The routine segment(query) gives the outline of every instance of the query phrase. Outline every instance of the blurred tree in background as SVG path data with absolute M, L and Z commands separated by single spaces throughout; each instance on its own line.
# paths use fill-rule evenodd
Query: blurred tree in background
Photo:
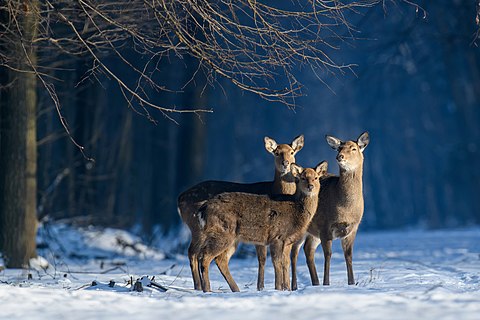
M 20 267 L 35 255 L 36 219 L 86 217 L 88 222 L 122 226 L 140 224 L 150 233 L 155 224 L 167 228 L 178 223 L 174 208 L 176 193 L 204 176 L 210 138 L 204 116 L 212 105 L 223 105 L 230 92 L 242 92 L 262 99 L 262 103 L 276 101 L 292 109 L 303 92 L 298 70 L 308 71 L 324 82 L 330 75 L 343 74 L 351 65 L 338 63 L 332 57 L 336 42 L 351 38 L 353 30 L 346 16 L 361 12 L 382 1 L 301 1 L 283 4 L 272 1 L 190 1 L 79 1 L 58 0 L 36 1 L 5 0 L 0 3 L 0 64 L 1 84 L 0 139 L 0 248 L 8 267 Z M 250 116 L 237 107 L 238 123 L 234 122 L 239 135 L 249 131 Z M 227 148 L 220 156 L 228 164 L 226 152 L 235 151 Z M 223 132 L 220 136 L 223 142 L 232 137 Z M 244 163 L 246 159 L 238 158 L 233 164 Z M 231 120 L 225 122 L 227 132 L 231 127 Z M 35 141 L 39 152 L 37 160 Z
M 33 72 L 28 72 L 31 65 L 36 65 L 37 60 L 36 51 L 32 43 L 37 37 L 37 13 L 39 9 L 39 1 L 32 1 L 21 8 L 24 13 L 12 21 L 9 13 L 4 10 L 0 10 L 1 36 L 1 44 L 6 45 L 5 41 L 8 36 L 6 30 L 6 22 L 11 21 L 19 31 L 24 41 L 10 41 L 7 51 L 3 45 L 0 57 L 3 65 L 7 54 L 22 59 L 10 59 L 9 68 L 0 68 L 0 83 L 2 90 L 0 94 L 0 219 L 0 248 L 8 258 L 8 265 L 15 266 L 21 266 L 32 257 L 36 256 L 36 244 L 35 240 L 37 224 L 36 210 L 37 192 L 37 151 L 36 112 L 37 108 L 36 77 Z

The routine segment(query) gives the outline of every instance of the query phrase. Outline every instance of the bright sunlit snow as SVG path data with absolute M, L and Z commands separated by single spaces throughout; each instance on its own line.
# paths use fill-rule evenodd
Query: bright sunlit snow
M 262 292 L 256 292 L 257 261 L 254 256 L 245 259 L 233 258 L 230 264 L 231 271 L 242 292 L 231 293 L 215 265 L 211 266 L 212 287 L 215 292 L 208 294 L 193 291 L 188 260 L 185 254 L 165 254 L 145 245 L 136 237 L 124 231 L 111 229 L 75 228 L 62 224 L 54 224 L 39 229 L 40 254 L 49 261 L 49 268 L 42 270 L 43 259 L 36 260 L 36 270 L 4 270 L 0 272 L 0 319 L 215 319 L 334 319 L 343 319 L 351 316 L 361 319 L 436 319 L 441 318 L 478 319 L 480 312 L 480 229 L 437 231 L 378 232 L 374 233 L 359 232 L 354 252 L 354 268 L 357 286 L 346 285 L 346 270 L 339 242 L 335 240 L 331 271 L 331 286 L 312 287 L 303 253 L 299 256 L 299 290 L 295 292 L 281 292 L 273 290 L 273 268 L 269 260 L 266 270 L 266 289 Z M 155 282 L 170 289 L 165 293 L 155 287 L 148 287 L 149 279 L 142 279 L 144 292 L 133 292 L 129 280 L 134 282 L 143 276 L 155 277 Z M 323 256 L 319 246 L 316 258 L 317 268 L 322 278 Z

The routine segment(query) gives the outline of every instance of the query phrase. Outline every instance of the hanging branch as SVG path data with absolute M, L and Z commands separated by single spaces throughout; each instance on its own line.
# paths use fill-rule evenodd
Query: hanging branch
M 302 87 L 295 74 L 303 67 L 308 67 L 323 84 L 330 75 L 342 74 L 352 69 L 353 65 L 338 63 L 331 55 L 345 39 L 341 34 L 347 34 L 349 39 L 354 38 L 355 31 L 348 18 L 386 0 L 297 0 L 290 2 L 281 2 L 246 0 L 147 0 L 116 1 L 104 0 L 49 0 L 41 3 L 38 12 L 28 13 L 36 15 L 38 29 L 36 37 L 28 43 L 29 48 L 53 60 L 30 63 L 30 70 L 17 70 L 21 72 L 34 72 L 52 99 L 62 125 L 73 143 L 83 152 L 83 147 L 76 142 L 61 111 L 61 103 L 55 91 L 55 77 L 53 73 L 61 67 L 55 57 L 61 56 L 60 63 L 67 57 L 92 62 L 87 76 L 97 79 L 100 74 L 117 83 L 130 108 L 155 122 L 148 109 L 157 110 L 170 120 L 175 121 L 171 114 L 212 112 L 212 109 L 179 108 L 161 105 L 149 98 L 146 88 L 168 92 L 180 92 L 184 89 L 169 88 L 161 82 L 159 64 L 162 59 L 182 58 L 190 55 L 198 61 L 197 69 L 185 86 L 200 72 L 205 73 L 208 84 L 213 85 L 218 77 L 225 78 L 241 89 L 255 94 L 269 101 L 279 102 L 294 108 L 296 99 L 303 94 Z M 8 14 L 9 20 L 0 20 L 0 48 L 7 48 L 16 43 L 26 43 L 19 28 L 15 27 L 19 18 L 26 13 L 24 9 L 25 1 L 7 0 L 0 3 L 0 14 Z M 0 54 L 0 65 L 14 70 L 16 57 L 9 54 L 9 49 L 1 49 Z M 137 80 L 125 79 L 121 72 L 125 67 L 134 74 Z M 407 3 L 423 10 L 411 0 L 401 0 Z M 125 54 L 133 50 L 136 54 L 135 59 Z M 136 109 L 134 105 L 139 105 L 141 110 Z M 49 65 L 54 60 L 55 67 Z
M 335 42 L 344 40 L 339 35 L 344 31 L 355 32 L 348 20 L 349 15 L 377 4 L 380 0 L 334 1 L 328 0 L 300 0 L 284 4 L 249 0 L 134 0 L 130 1 L 84 0 L 50 0 L 42 3 L 38 16 L 38 35 L 32 44 L 41 52 L 64 54 L 92 61 L 91 75 L 103 73 L 117 83 L 130 102 L 134 100 L 143 107 L 153 108 L 165 114 L 190 112 L 199 113 L 213 111 L 202 109 L 181 109 L 159 105 L 149 99 L 145 92 L 145 86 L 161 91 L 177 91 L 158 82 L 158 63 L 161 59 L 191 55 L 199 61 L 199 69 L 205 73 L 209 82 L 213 84 L 217 76 L 224 77 L 243 90 L 251 92 L 269 101 L 278 101 L 293 107 L 296 98 L 302 95 L 302 84 L 297 80 L 294 70 L 306 65 L 318 75 L 326 76 L 351 69 L 352 65 L 337 63 L 330 55 L 330 51 L 338 49 Z M 106 64 L 104 58 L 113 54 L 138 77 L 134 85 L 125 82 L 117 69 Z M 1 43 L 7 43 L 18 40 L 22 35 L 4 23 Z M 21 1 L 9 0 L 0 5 L 0 11 L 8 10 L 13 18 L 23 13 L 18 9 Z M 147 59 L 140 61 L 126 57 L 123 53 L 131 49 Z M 0 64 L 8 66 L 13 58 L 0 52 Z M 46 65 L 36 65 L 36 74 L 49 73 Z

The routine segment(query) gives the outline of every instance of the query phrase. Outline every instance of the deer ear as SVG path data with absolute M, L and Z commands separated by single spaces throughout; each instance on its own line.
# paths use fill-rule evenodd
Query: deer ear
M 278 146 L 276 141 L 273 139 L 266 136 L 264 139 L 265 147 L 265 148 L 268 152 L 273 154 L 277 147 Z
M 363 152 L 365 148 L 366 148 L 369 143 L 370 139 L 369 137 L 369 133 L 367 132 L 365 132 L 361 134 L 357 140 L 357 144 L 359 145 L 361 153 L 362 152 Z
M 338 150 L 338 149 L 343 142 L 339 139 L 335 137 L 328 135 L 326 135 L 325 138 L 327 142 L 334 150 Z
M 293 162 L 290 166 L 291 172 L 294 177 L 297 178 L 300 176 L 304 169 L 300 166 L 294 163 Z
M 294 151 L 294 155 L 303 148 L 304 144 L 304 136 L 302 135 L 300 135 L 294 139 L 291 144 L 291 146 Z
M 319 176 L 323 176 L 327 173 L 328 167 L 328 162 L 326 161 L 322 161 L 322 162 L 318 164 L 315 168 L 315 170 Z

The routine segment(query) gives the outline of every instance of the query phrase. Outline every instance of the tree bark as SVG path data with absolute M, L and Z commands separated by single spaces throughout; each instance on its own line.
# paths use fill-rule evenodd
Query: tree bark
M 2 78 L 2 85 L 6 86 L 2 94 L 2 103 L 0 111 L 0 146 L 0 244 L 6 266 L 10 268 L 18 268 L 27 266 L 30 259 L 36 256 L 36 243 L 35 239 L 37 230 L 36 203 L 37 182 L 36 178 L 37 160 L 36 137 L 36 104 L 37 100 L 36 89 L 36 75 L 30 72 L 18 72 L 11 70 L 2 70 L 6 76 Z M 19 4 L 22 15 L 15 17 L 19 23 L 23 37 L 9 48 L 5 48 L 10 57 L 16 58 L 15 67 L 19 70 L 31 70 L 29 59 L 32 64 L 36 64 L 36 55 L 31 43 L 35 36 L 37 23 L 38 1 L 26 1 Z M 1 18 L 12 19 L 13 17 L 6 16 Z

